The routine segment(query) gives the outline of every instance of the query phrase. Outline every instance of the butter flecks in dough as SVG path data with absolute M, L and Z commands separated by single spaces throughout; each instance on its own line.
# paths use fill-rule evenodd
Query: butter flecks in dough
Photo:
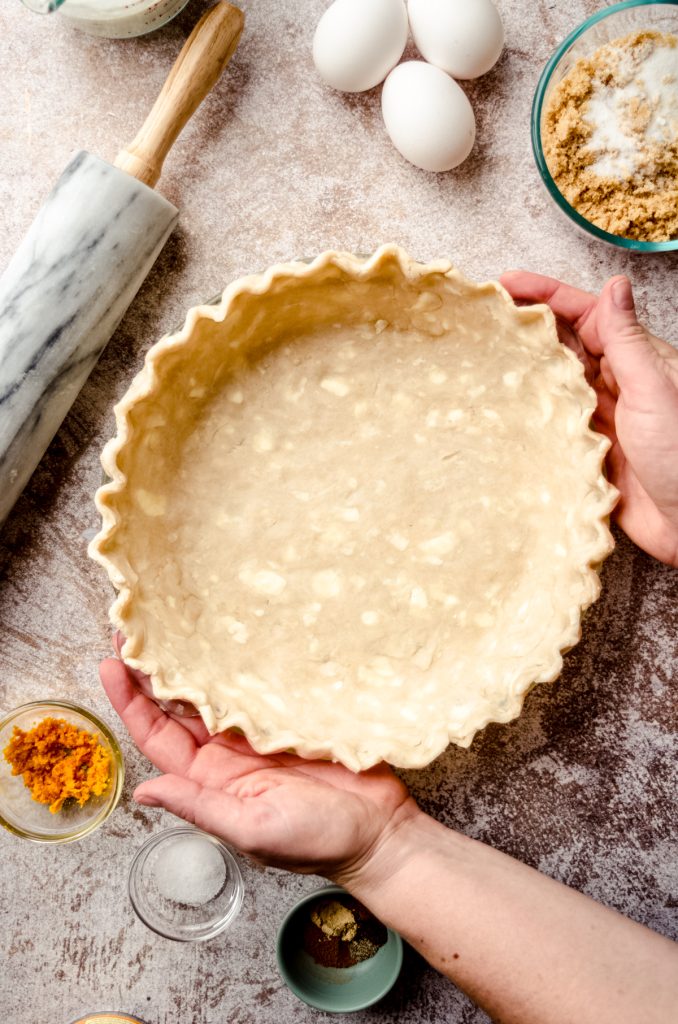
M 158 341 L 116 412 L 117 434 L 101 456 L 110 480 L 95 497 L 104 524 L 89 549 L 120 591 L 110 617 L 128 638 L 122 653 L 127 663 L 150 674 L 157 697 L 193 701 L 212 732 L 239 726 L 260 753 L 292 748 L 307 757 L 331 757 L 358 771 L 383 759 L 403 767 L 423 767 L 452 741 L 465 746 L 487 722 L 516 717 L 530 685 L 557 677 L 565 650 L 579 640 L 581 613 L 600 593 L 596 567 L 613 546 L 605 520 L 617 496 L 601 472 L 608 441 L 588 428 L 596 399 L 575 356 L 559 344 L 551 311 L 545 306 L 517 308 L 497 283 L 474 285 L 444 261 L 420 265 L 395 246 L 384 246 L 368 260 L 329 251 L 310 264 L 288 263 L 231 284 L 218 306 L 192 309 L 181 332 Z

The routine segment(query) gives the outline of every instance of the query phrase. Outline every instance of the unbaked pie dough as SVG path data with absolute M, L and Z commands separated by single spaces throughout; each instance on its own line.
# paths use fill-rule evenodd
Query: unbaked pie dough
M 389 245 L 367 260 L 329 251 L 309 265 L 292 262 L 228 287 L 219 305 L 192 309 L 181 332 L 158 341 L 116 412 L 117 432 L 101 458 L 111 480 L 96 495 L 104 526 L 90 549 L 120 591 L 110 616 L 126 637 L 124 661 L 150 675 L 156 697 L 192 701 L 212 732 L 238 726 L 262 754 L 292 748 L 304 756 L 334 758 L 356 771 L 385 760 L 406 768 L 425 766 L 452 741 L 465 747 L 488 721 L 508 721 L 518 714 L 528 688 L 559 675 L 563 652 L 579 640 L 581 613 L 600 593 L 596 567 L 613 547 L 606 520 L 617 494 L 601 473 L 608 441 L 588 428 L 595 401 L 576 356 L 558 343 L 553 316 L 546 306 L 517 308 L 498 283 L 473 284 L 445 261 L 420 265 Z

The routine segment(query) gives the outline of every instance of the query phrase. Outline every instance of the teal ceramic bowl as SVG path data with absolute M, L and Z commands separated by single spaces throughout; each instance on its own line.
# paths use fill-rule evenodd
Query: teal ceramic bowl
M 403 956 L 402 940 L 398 934 L 387 928 L 387 941 L 374 956 L 351 967 L 335 968 L 319 965 L 303 948 L 302 940 L 303 926 L 310 905 L 320 898 L 335 894 L 348 895 L 340 886 L 330 885 L 318 889 L 304 897 L 288 912 L 279 929 L 276 950 L 278 968 L 285 983 L 298 998 L 316 1009 L 336 1013 L 346 1013 L 365 1009 L 383 998 L 392 987 L 400 972 Z
M 568 202 L 558 189 L 551 175 L 543 152 L 541 131 L 544 108 L 553 89 L 582 57 L 590 57 L 600 46 L 635 31 L 647 29 L 675 35 L 678 34 L 678 0 L 627 0 L 601 9 L 571 32 L 550 58 L 540 78 L 533 101 L 531 123 L 531 134 L 533 153 L 542 180 L 551 198 L 570 221 L 585 233 L 626 252 L 643 253 L 678 252 L 678 239 L 660 242 L 641 241 L 612 234 L 585 219 Z

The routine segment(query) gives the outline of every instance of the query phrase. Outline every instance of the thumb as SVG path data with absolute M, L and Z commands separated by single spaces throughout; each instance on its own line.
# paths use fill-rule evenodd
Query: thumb
M 160 807 L 205 831 L 221 838 L 242 849 L 246 849 L 250 837 L 245 804 L 242 799 L 219 790 L 202 786 L 197 782 L 181 776 L 165 774 L 146 781 L 138 786 L 133 795 L 136 802 L 147 807 Z
M 598 336 L 604 356 L 620 389 L 631 394 L 642 395 L 653 390 L 656 386 L 657 354 L 648 331 L 638 320 L 630 281 L 624 276 L 610 278 L 603 289 L 599 301 L 597 313 Z

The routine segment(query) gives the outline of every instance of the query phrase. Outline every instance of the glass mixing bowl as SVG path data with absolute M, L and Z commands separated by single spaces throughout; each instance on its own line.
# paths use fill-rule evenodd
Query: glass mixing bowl
M 573 208 L 558 189 L 547 166 L 542 147 L 541 131 L 543 111 L 551 92 L 582 57 L 589 57 L 600 47 L 613 40 L 635 31 L 646 29 L 678 35 L 678 0 L 628 0 L 603 9 L 589 18 L 575 29 L 556 50 L 548 62 L 540 78 L 533 101 L 531 123 L 532 147 L 539 172 L 548 192 L 559 208 L 572 222 L 589 235 L 629 252 L 653 253 L 678 251 L 678 239 L 658 242 L 636 240 L 609 233 L 586 219 Z

